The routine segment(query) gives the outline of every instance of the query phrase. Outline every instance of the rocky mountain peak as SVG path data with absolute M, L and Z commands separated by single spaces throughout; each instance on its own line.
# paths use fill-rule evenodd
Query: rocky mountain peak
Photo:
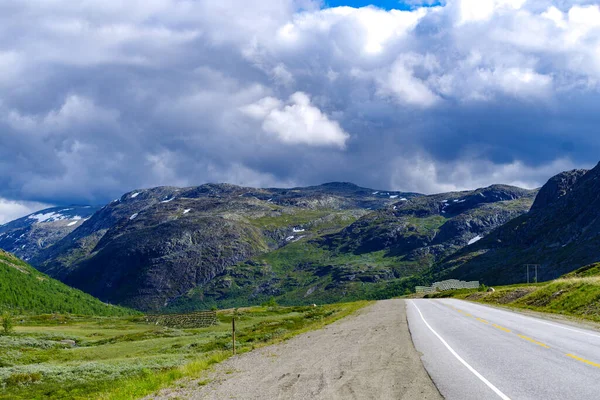
M 590 171 L 587 170 L 578 169 L 574 170 L 563 172 L 551 178 L 540 190 L 532 207 L 532 211 L 540 210 L 554 203 L 571 191 L 580 178 Z

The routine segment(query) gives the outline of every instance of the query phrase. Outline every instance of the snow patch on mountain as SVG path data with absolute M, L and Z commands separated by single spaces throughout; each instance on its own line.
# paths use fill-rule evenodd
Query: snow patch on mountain
M 483 238 L 484 237 L 482 237 L 478 235 L 479 236 L 477 236 L 469 241 L 468 244 L 469 245 L 471 245 L 477 242 Z

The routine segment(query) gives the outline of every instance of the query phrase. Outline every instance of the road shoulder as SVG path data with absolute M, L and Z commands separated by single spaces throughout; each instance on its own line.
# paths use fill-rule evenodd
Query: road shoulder
M 176 389 L 167 389 L 148 399 L 184 398 L 189 399 L 402 399 L 421 399 L 426 400 L 442 398 L 423 366 L 419 354 L 414 348 L 408 327 L 404 300 L 387 300 L 378 302 L 320 330 L 306 333 L 279 344 L 262 348 L 230 359 L 216 366 L 214 370 L 197 380 L 185 382 Z

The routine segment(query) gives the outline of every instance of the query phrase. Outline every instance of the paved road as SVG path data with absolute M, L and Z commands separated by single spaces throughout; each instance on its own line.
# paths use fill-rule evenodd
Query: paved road
M 553 400 L 578 399 L 600 399 L 600 334 L 593 331 L 455 299 L 413 300 L 407 302 L 407 312 L 410 329 L 416 349 L 423 354 L 422 359 L 426 368 L 443 396 L 448 400 L 517 399 Z

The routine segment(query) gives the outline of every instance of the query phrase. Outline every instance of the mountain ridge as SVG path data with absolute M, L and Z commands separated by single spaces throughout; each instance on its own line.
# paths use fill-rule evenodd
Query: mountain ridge
M 529 210 L 537 192 L 507 185 L 495 185 L 475 190 L 428 195 L 364 188 L 348 182 L 330 182 L 316 186 L 289 188 L 255 188 L 226 184 L 208 184 L 183 188 L 164 186 L 130 191 L 101 208 L 73 230 L 32 257 L 32 264 L 41 271 L 108 302 L 151 311 L 168 310 L 179 311 L 216 306 L 257 304 L 274 295 L 283 303 L 327 302 L 382 296 L 386 293 L 404 292 L 415 278 L 443 258 L 482 239 L 497 227 Z
M 527 264 L 539 264 L 538 275 L 540 280 L 550 280 L 583 266 L 596 262 L 600 259 L 600 209 L 600 164 L 589 171 L 581 170 L 566 171 L 551 178 L 540 191 L 539 199 L 529 212 L 509 222 L 472 247 L 463 249 L 442 262 L 434 272 L 440 276 L 468 279 L 477 275 L 487 284 L 506 284 L 523 282 L 527 278 L 522 265 Z

